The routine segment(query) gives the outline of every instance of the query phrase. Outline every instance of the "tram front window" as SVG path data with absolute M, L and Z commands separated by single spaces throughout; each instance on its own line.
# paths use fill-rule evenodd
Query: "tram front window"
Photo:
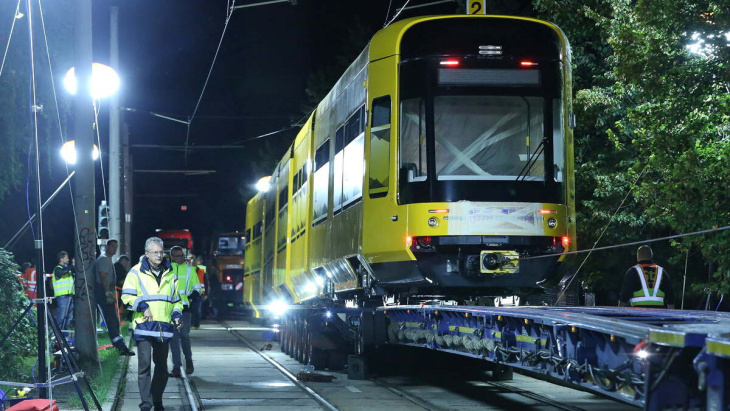
M 434 98 L 435 170 L 438 180 L 508 180 L 543 181 L 545 172 L 544 157 L 540 150 L 544 127 L 543 117 L 544 107 L 543 99 L 538 97 L 502 96 L 439 96 Z M 402 102 L 402 143 L 401 158 L 403 165 L 410 168 L 408 175 L 410 181 L 421 181 L 426 179 L 425 148 L 423 140 L 423 99 L 413 99 Z

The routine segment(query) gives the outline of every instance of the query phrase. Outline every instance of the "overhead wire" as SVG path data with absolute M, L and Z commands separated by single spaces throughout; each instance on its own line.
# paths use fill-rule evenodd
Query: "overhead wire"
M 391 23 L 397 19 L 397 18 L 407 6 L 410 1 L 411 0 L 407 0 L 405 3 L 398 11 L 389 22 L 388 22 L 382 27 L 384 28 L 391 24 Z
M 43 227 L 43 211 L 40 205 L 42 201 L 40 167 L 40 146 L 37 120 L 38 120 L 36 79 L 35 70 L 35 55 L 32 10 L 32 5 L 31 0 L 27 0 L 28 26 L 29 34 L 31 84 L 31 96 L 32 102 L 31 109 L 32 115 L 33 139 L 35 143 L 36 171 L 37 200 L 39 204 L 38 211 L 38 230 L 37 239 L 35 239 L 35 247 L 40 253 L 40 261 L 38 265 L 36 278 L 44 288 L 43 296 L 47 296 L 45 276 L 46 275 Z M 43 319 L 45 326 L 45 335 L 46 347 L 50 347 L 50 338 L 48 325 L 48 314 Z M 48 384 L 52 379 L 51 361 L 46 364 L 38 364 L 47 367 L 47 381 L 42 382 Z M 49 384 L 49 405 L 53 396 L 53 389 L 52 384 Z M 44 300 L 45 309 L 48 310 L 47 300 Z
M 187 148 L 189 141 L 191 124 L 198 110 L 214 68 L 228 25 L 232 16 L 235 5 L 235 0 L 232 0 L 228 8 L 223 30 L 211 64 L 199 97 L 192 114 L 188 120 L 186 135 L 184 157 L 184 163 L 187 167 Z
M 15 26 L 16 20 L 20 18 L 20 4 L 21 0 L 18 0 L 17 7 L 16 5 L 16 10 L 13 16 L 13 20 L 7 42 L 2 61 L 2 64 L 0 64 L 0 76 L 2 75 L 8 52 Z
M 387 26 L 388 22 L 388 19 L 392 5 L 392 0 L 389 0 L 389 4 L 387 9 L 386 12 L 385 20 L 383 24 L 383 27 Z

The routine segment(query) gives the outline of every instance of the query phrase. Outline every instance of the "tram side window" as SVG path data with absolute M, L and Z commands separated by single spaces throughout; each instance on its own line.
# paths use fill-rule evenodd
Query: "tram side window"
M 325 220 L 327 216 L 328 206 L 329 166 L 329 138 L 315 151 L 315 156 L 313 190 L 313 226 Z
M 420 181 L 425 181 L 428 173 L 427 166 L 427 160 L 425 130 L 425 100 L 413 98 L 402 101 L 401 106 L 400 145 L 399 153 L 400 161 L 400 170 L 403 174 L 407 182 Z
M 252 238 L 252 241 L 259 238 L 262 234 L 263 230 L 263 223 L 264 222 L 260 221 L 255 224 L 253 228 L 253 232 L 250 238 Z
M 289 188 L 288 182 L 290 169 L 288 164 L 281 169 L 279 176 L 279 179 L 282 184 L 278 194 L 278 204 L 279 208 L 278 213 L 277 244 L 277 249 L 286 244 L 287 236 L 287 224 L 289 220 L 288 212 L 289 212 L 288 202 Z
M 385 96 L 374 99 L 372 105 L 371 131 L 370 140 L 369 177 L 368 193 L 371 198 L 385 197 L 388 192 L 389 183 L 390 153 L 391 109 L 391 96 Z
M 362 190 L 364 170 L 364 106 L 361 106 L 348 120 L 345 126 L 345 130 L 343 176 L 343 197 L 342 201 L 343 207 L 351 204 L 362 198 Z
M 333 198 L 333 210 L 335 213 L 339 212 L 342 206 L 343 176 L 344 155 L 343 150 L 345 142 L 345 126 L 344 124 L 337 129 L 335 137 L 334 175 Z

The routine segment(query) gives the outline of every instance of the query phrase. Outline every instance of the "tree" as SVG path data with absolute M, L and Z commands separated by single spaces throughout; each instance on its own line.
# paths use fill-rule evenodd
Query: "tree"
M 4 381 L 26 379 L 28 370 L 21 369 L 23 363 L 22 358 L 35 355 L 36 345 L 36 331 L 30 317 L 32 313 L 25 315 L 6 342 L 0 348 L 0 364 L 4 364 L 0 369 L 0 380 Z M 0 292 L 0 304 L 3 308 L 0 313 L 0 337 L 11 331 L 11 327 L 27 307 L 29 302 L 25 295 L 21 284 L 16 276 L 19 268 L 14 262 L 11 254 L 0 248 L 0 289 L 4 291 Z
M 576 133 L 577 185 L 579 189 L 579 234 L 586 248 L 592 245 L 605 226 L 609 227 L 601 245 L 614 244 L 728 225 L 727 171 L 728 137 L 728 46 L 718 27 L 728 27 L 728 7 L 717 1 L 593 0 L 588 2 L 534 0 L 542 18 L 555 22 L 566 31 L 573 44 L 575 83 L 575 109 L 580 119 Z M 728 246 L 728 233 L 719 233 L 702 238 L 688 237 L 671 244 L 686 253 L 692 247 L 700 252 L 698 265 L 702 267 L 702 260 L 718 262 L 717 282 L 708 286 L 723 292 L 728 292 L 728 257 L 720 252 Z M 600 260 L 587 263 L 588 280 L 601 287 L 616 283 L 606 269 L 616 270 L 605 261 L 617 261 L 602 254 Z M 694 32 L 708 40 L 707 52 L 701 57 L 689 53 L 686 46 Z M 673 258 L 677 273 L 685 259 Z
M 35 79 L 37 92 L 36 105 L 43 108 L 38 111 L 39 145 L 46 161 L 50 154 L 48 147 L 60 146 L 60 133 L 56 105 L 60 106 L 61 120 L 68 114 L 69 102 L 64 99 L 64 93 L 54 92 L 52 85 L 53 79 L 59 88 L 63 70 L 71 67 L 73 59 L 72 39 L 73 5 L 71 0 L 62 0 L 49 3 L 43 11 L 43 20 L 39 9 L 35 8 L 29 14 L 24 2 L 0 2 L 0 32 L 9 39 L 8 50 L 0 80 L 2 95 L 0 99 L 0 136 L 3 145 L 0 151 L 0 201 L 12 190 L 18 187 L 25 177 L 29 151 L 33 152 L 34 133 L 31 127 L 31 111 L 32 101 L 30 92 L 31 76 L 30 62 L 31 48 L 28 34 L 29 15 L 33 16 L 33 52 L 36 75 Z M 49 55 L 55 72 L 49 73 Z M 20 13 L 16 15 L 16 7 L 20 4 Z

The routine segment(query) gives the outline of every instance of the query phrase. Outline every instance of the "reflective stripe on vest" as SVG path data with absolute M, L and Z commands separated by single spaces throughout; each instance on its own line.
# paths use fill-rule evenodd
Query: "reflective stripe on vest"
M 74 294 L 74 284 L 73 277 L 69 272 L 58 279 L 56 277 L 54 273 L 53 275 L 52 282 L 54 290 L 54 295 L 57 297 L 66 295 L 70 295 Z M 53 269 L 59 268 L 63 269 L 65 267 L 58 265 Z
M 661 266 L 657 266 L 657 277 L 652 289 L 649 289 L 646 280 L 644 272 L 640 265 L 633 266 L 637 270 L 642 286 L 643 296 L 635 297 L 629 300 L 632 306 L 645 305 L 659 306 L 664 304 L 664 296 L 658 296 L 658 294 L 662 278 L 662 273 L 663 271 Z
M 174 303 L 178 301 L 174 298 L 176 293 L 175 292 L 175 287 L 174 282 L 170 288 L 170 294 L 149 294 L 137 270 L 133 270 L 132 273 L 136 276 L 138 281 L 138 285 L 143 295 L 136 298 L 132 306 L 132 311 L 137 311 L 139 304 L 143 302 L 160 301 Z M 125 289 L 126 293 L 131 295 L 137 295 L 135 289 L 133 294 L 131 289 Z

